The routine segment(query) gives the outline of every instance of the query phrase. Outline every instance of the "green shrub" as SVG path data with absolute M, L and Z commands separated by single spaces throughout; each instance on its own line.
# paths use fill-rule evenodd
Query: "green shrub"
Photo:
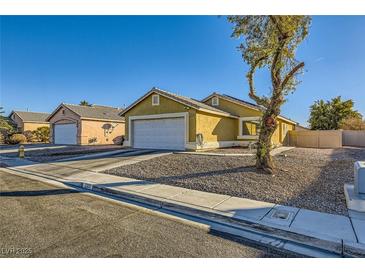
M 6 117 L 0 116 L 0 128 L 5 129 L 9 131 L 9 133 L 15 132 L 16 130 L 16 126 L 12 120 Z
M 48 127 L 40 127 L 33 131 L 34 138 L 38 141 L 41 142 L 49 142 L 50 128 Z
M 23 133 L 27 140 L 27 142 L 33 142 L 35 138 L 34 137 L 33 131 L 27 130 L 28 131 L 24 131 L 24 133 Z
M 5 144 L 6 138 L 5 134 L 2 132 L 0 132 L 0 144 Z
M 11 144 L 19 144 L 26 143 L 27 140 L 25 135 L 16 133 L 11 136 L 10 135 L 9 142 Z

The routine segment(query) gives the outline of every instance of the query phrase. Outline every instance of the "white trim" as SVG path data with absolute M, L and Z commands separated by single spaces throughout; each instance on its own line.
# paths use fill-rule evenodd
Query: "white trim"
M 153 94 L 152 97 L 152 106 L 156 106 L 160 105 L 160 95 L 158 94 Z M 154 102 L 154 99 L 157 98 L 157 102 Z
M 256 116 L 254 117 L 239 117 L 239 127 L 238 131 L 239 135 L 238 134 L 237 139 L 252 139 L 250 138 L 244 138 L 244 136 L 254 136 L 256 138 L 259 136 L 257 135 L 242 135 L 243 128 L 242 126 L 242 122 L 245 121 L 259 121 L 261 120 L 261 116 Z
M 237 139 L 243 139 L 254 140 L 258 140 L 258 137 L 260 136 L 256 135 L 239 135 L 238 134 Z
M 187 148 L 187 146 L 189 138 L 189 113 L 187 112 L 183 112 L 179 113 L 169 113 L 163 114 L 147 115 L 133 116 L 129 116 L 128 121 L 128 139 L 126 143 L 128 142 L 128 146 L 132 146 L 133 144 L 132 131 L 132 122 L 135 120 L 157 119 L 176 118 L 184 118 L 185 126 L 185 148 Z
M 252 117 L 239 117 L 240 121 L 259 121 L 261 120 L 261 116 L 256 116 Z
M 130 147 L 130 143 L 129 140 L 124 140 L 123 145 L 123 147 Z

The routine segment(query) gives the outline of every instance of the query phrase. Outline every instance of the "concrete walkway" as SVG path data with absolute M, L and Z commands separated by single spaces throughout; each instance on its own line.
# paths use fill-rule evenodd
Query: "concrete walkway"
M 212 218 L 216 221 L 228 222 L 231 226 L 242 225 L 252 230 L 259 230 L 264 233 L 272 233 L 282 240 L 281 244 L 285 245 L 289 241 L 294 241 L 304 245 L 308 244 L 314 247 L 328 250 L 337 254 L 344 254 L 345 249 L 350 254 L 365 256 L 365 216 L 360 214 L 352 217 L 323 213 L 309 210 L 230 196 L 188 189 L 145 181 L 76 169 L 70 166 L 65 166 L 60 163 L 46 164 L 33 164 L 27 161 L 18 160 L 14 162 L 3 160 L 7 164 L 12 166 L 12 170 L 24 175 L 30 175 L 44 177 L 48 179 L 55 179 L 66 184 L 92 191 L 117 195 L 128 199 L 164 209 L 182 213 L 187 213 L 204 218 Z
M 33 151 L 51 149 L 60 149 L 65 148 L 70 146 L 64 145 L 60 145 L 42 144 L 25 144 L 24 146 L 26 149 L 26 151 Z M 0 154 L 11 153 L 17 153 L 19 148 L 19 145 L 12 145 L 10 146 L 0 146 Z

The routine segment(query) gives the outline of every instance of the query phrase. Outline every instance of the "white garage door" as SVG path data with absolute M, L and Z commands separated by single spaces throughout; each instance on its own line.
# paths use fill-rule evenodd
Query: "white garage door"
M 164 119 L 157 119 L 137 120 L 133 121 L 132 128 L 133 131 L 132 136 L 133 147 L 138 148 L 166 149 L 175 150 L 185 150 L 185 123 L 184 118 L 166 118 Z
M 60 124 L 54 126 L 54 143 L 57 144 L 76 144 L 77 129 L 76 124 Z

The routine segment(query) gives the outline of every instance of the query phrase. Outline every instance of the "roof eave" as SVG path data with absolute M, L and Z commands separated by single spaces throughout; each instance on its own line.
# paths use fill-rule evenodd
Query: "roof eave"
M 238 119 L 240 117 L 227 113 L 217 112 L 210 110 L 202 108 L 199 108 L 196 110 L 208 113 L 215 114 L 221 116 L 227 117 L 234 118 Z
M 68 107 L 67 106 L 67 105 L 62 102 L 46 119 L 46 121 L 48 121 L 49 122 L 52 117 L 57 113 L 62 106 L 66 108 L 81 118 L 81 116 L 77 113 Z
M 165 94 L 164 91 L 159 89 L 155 87 L 154 86 L 151 90 L 134 102 L 128 107 L 118 114 L 122 116 L 131 109 L 135 106 L 153 93 L 156 93 L 169 99 L 174 101 L 192 108 L 200 111 L 214 114 L 227 117 L 237 118 L 239 118 L 235 116 L 228 113 L 224 113 L 219 111 L 215 111 L 195 106 L 186 102 L 179 101 L 172 97 Z
M 125 120 L 123 119 L 124 120 L 108 119 L 97 118 L 89 117 L 84 117 L 80 116 L 80 119 L 83 120 L 95 121 L 99 121 L 112 122 L 125 123 Z

